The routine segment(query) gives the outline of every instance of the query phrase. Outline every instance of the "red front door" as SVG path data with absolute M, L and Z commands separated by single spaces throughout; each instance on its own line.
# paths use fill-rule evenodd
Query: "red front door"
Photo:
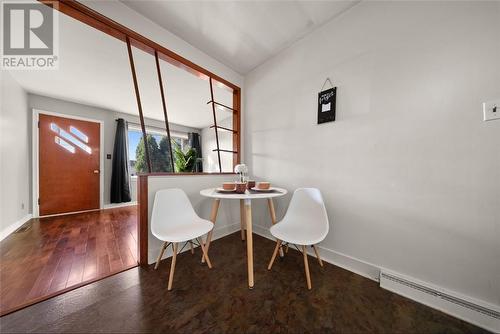
M 99 209 L 100 205 L 100 123 L 78 120 L 63 117 L 40 114 L 39 119 L 39 215 L 45 215 Z

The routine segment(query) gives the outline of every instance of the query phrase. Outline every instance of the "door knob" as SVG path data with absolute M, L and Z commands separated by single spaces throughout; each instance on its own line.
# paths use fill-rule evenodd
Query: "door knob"
M 93 173 L 95 174 L 99 174 L 99 170 L 94 170 Z

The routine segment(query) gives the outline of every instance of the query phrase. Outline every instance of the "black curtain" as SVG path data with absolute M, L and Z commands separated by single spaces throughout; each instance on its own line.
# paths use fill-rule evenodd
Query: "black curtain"
M 200 139 L 200 135 L 197 133 L 188 133 L 188 143 L 190 147 L 196 150 L 196 156 L 198 159 L 195 165 L 194 173 L 195 172 L 203 172 L 203 166 L 201 158 L 202 158 L 202 149 Z
M 115 203 L 130 202 L 131 200 L 129 182 L 128 160 L 127 143 L 127 123 L 122 119 L 118 119 L 117 123 L 113 154 L 112 167 L 111 190 L 111 203 Z

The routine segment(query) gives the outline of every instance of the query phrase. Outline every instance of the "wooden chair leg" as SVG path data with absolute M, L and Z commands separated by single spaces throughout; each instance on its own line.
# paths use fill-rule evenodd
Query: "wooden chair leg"
M 268 266 L 268 270 L 271 270 L 272 266 L 274 262 L 278 252 L 281 247 L 281 240 L 277 240 L 276 246 L 273 253 L 272 257 Z
M 306 274 L 307 286 L 309 290 L 312 289 L 310 274 L 309 269 L 306 246 L 302 246 L 302 248 L 304 259 L 305 272 Z
M 245 214 L 244 201 L 242 198 L 240 201 L 240 220 L 241 238 L 243 242 L 245 239 L 245 231 L 246 227 L 245 218 Z
M 172 259 L 170 272 L 169 277 L 168 286 L 168 290 L 170 291 L 172 287 L 174 275 L 175 267 L 176 263 L 176 259 L 177 253 L 178 243 L 173 243 L 173 254 Z
M 189 241 L 191 254 L 194 254 L 194 250 L 192 242 L 193 241 Z
M 207 253 L 206 244 L 205 247 L 201 239 L 201 242 L 199 242 L 199 243 L 201 247 L 203 255 L 203 259 L 207 261 L 206 262 L 210 270 L 212 267 L 212 265 Z
M 168 242 L 164 242 L 162 246 L 154 268 L 156 271 L 158 267 L 162 257 L 165 250 L 168 246 Z
M 318 251 L 316 245 L 312 245 L 313 248 L 319 263 L 321 267 L 323 267 L 323 263 L 321 259 Z
M 272 225 L 275 225 L 277 222 L 275 210 L 274 204 L 272 198 L 270 198 L 266 201 L 268 201 L 268 206 L 270 214 L 271 220 Z M 280 257 L 284 257 L 284 253 L 282 248 L 280 248 L 279 251 Z
M 215 199 L 212 205 L 212 209 L 211 213 L 210 220 L 214 225 L 215 228 L 215 226 L 218 210 L 220 203 L 220 199 Z M 206 245 L 205 243 L 207 254 L 209 249 L 211 241 L 213 230 L 213 228 L 208 234 L 206 241 Z M 205 259 L 203 255 L 202 256 L 201 262 L 205 264 Z M 201 241 L 203 241 L 202 239 L 201 237 Z
M 285 249 L 285 253 L 287 254 L 289 249 L 289 244 L 287 244 Z

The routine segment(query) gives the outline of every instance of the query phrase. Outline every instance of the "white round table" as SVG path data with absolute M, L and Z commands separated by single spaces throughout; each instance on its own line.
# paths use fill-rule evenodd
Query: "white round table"
M 287 194 L 287 190 L 285 189 L 272 187 L 274 191 L 266 192 L 247 191 L 243 194 L 233 193 L 235 192 L 227 193 L 218 192 L 215 188 L 204 189 L 200 191 L 200 195 L 214 199 L 210 219 L 215 224 L 218 210 L 221 199 L 226 200 L 240 200 L 241 238 L 245 241 L 245 234 L 243 230 L 246 228 L 248 276 L 248 282 L 249 288 L 254 288 L 253 253 L 252 215 L 251 201 L 255 199 L 267 199 L 272 224 L 276 224 L 276 215 L 272 198 L 283 196 Z M 207 237 L 206 244 L 206 251 L 208 252 L 212 236 L 212 229 Z M 202 262 L 204 262 L 204 258 L 202 256 Z

